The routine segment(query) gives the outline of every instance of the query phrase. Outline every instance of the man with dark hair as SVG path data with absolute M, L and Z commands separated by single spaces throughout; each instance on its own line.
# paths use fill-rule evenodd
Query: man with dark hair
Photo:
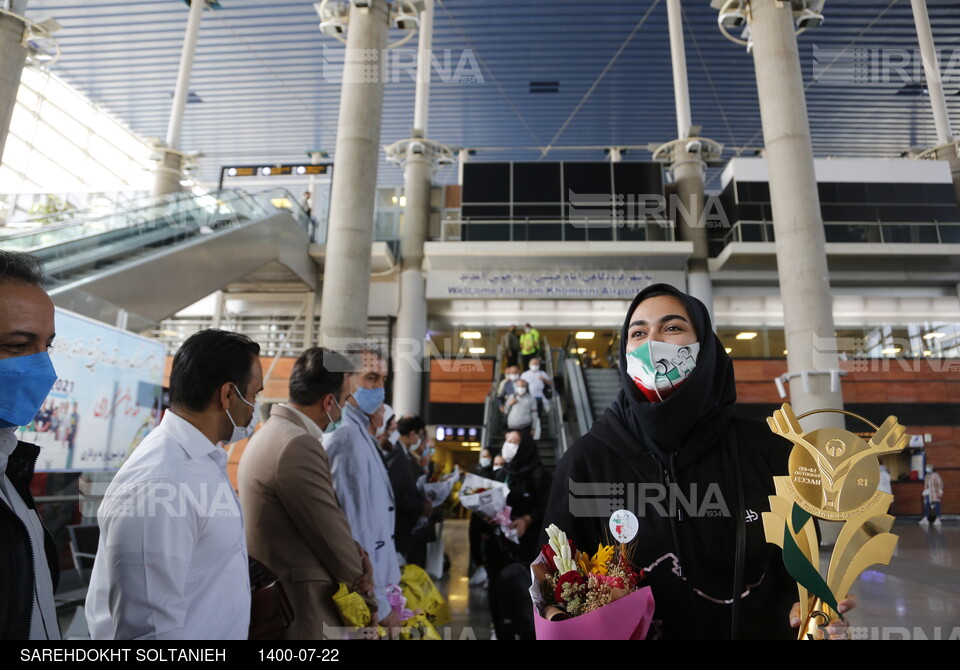
M 312 348 L 305 351 L 294 364 L 289 381 L 289 402 L 274 407 L 268 420 L 247 445 L 239 464 L 238 481 L 250 554 L 270 567 L 281 580 L 294 610 L 294 623 L 282 634 L 284 639 L 324 639 L 324 626 L 339 627 L 344 626 L 332 599 L 341 583 L 352 585 L 375 613 L 377 606 L 371 565 L 365 551 L 352 537 L 350 525 L 337 499 L 327 455 L 323 446 L 324 433 L 333 430 L 342 420 L 343 409 L 350 397 L 350 390 L 344 379 L 348 362 L 336 352 L 321 348 Z
M 250 590 L 247 551 L 239 500 L 226 473 L 227 455 L 222 446 L 249 437 L 257 420 L 256 396 L 264 388 L 259 345 L 241 334 L 212 329 L 198 332 L 187 339 L 174 357 L 170 379 L 171 409 L 124 463 L 107 490 L 97 516 L 101 534 L 86 603 L 87 620 L 92 639 L 247 639 L 250 613 Z
M 407 561 L 424 567 L 425 557 L 421 557 L 425 549 L 425 540 L 421 542 L 414 531 L 420 517 L 430 518 L 433 511 L 433 505 L 417 488 L 417 480 L 422 473 L 418 465 L 414 470 L 408 455 L 410 446 L 419 445 L 420 435 L 425 427 L 420 417 L 403 417 L 397 423 L 397 439 L 384 454 L 384 463 L 387 469 L 396 502 L 395 525 L 395 545 L 397 550 Z
M 399 626 L 399 613 L 391 609 L 386 590 L 390 584 L 400 586 L 400 569 L 395 548 L 395 503 L 391 484 L 378 447 L 370 429 L 372 416 L 383 406 L 386 365 L 376 350 L 355 346 L 349 353 L 352 373 L 347 376 L 352 396 L 344 407 L 342 424 L 324 441 L 338 498 L 350 524 L 354 537 L 368 553 L 373 566 L 378 615 L 386 627 Z
M 59 577 L 59 565 L 54 541 L 37 514 L 30 486 L 40 449 L 36 446 L 18 441 L 16 429 L 33 421 L 57 377 L 47 351 L 55 337 L 54 305 L 42 286 L 44 280 L 41 262 L 28 254 L 0 250 L 0 373 L 4 382 L 0 386 L 0 639 L 60 639 L 53 594 Z

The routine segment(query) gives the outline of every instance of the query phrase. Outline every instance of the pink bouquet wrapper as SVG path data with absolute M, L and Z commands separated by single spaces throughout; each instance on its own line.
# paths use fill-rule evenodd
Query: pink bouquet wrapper
M 559 621 L 548 621 L 542 617 L 534 605 L 536 639 L 541 640 L 643 640 L 646 636 L 653 617 L 655 605 L 651 587 L 647 586 L 589 613 Z

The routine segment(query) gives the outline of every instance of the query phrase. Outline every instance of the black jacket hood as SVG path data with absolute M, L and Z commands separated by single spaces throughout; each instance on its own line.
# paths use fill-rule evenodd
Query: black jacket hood
M 646 451 L 654 452 L 664 463 L 674 459 L 679 467 L 715 444 L 726 424 L 735 412 L 736 389 L 732 362 L 712 328 L 709 312 L 701 301 L 667 284 L 654 284 L 641 291 L 633 300 L 625 316 L 621 332 L 619 359 L 621 390 L 612 406 L 593 427 L 592 433 L 624 457 L 637 456 L 637 442 Z M 700 346 L 695 369 L 682 385 L 663 401 L 652 403 L 639 391 L 626 369 L 626 346 L 628 329 L 633 312 L 642 301 L 658 295 L 670 295 L 682 302 L 691 318 Z

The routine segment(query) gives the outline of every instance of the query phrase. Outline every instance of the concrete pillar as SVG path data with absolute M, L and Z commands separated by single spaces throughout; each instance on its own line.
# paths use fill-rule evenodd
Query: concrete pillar
M 431 204 L 433 153 L 424 145 L 419 153 L 413 151 L 412 145 L 408 145 L 404 170 L 406 202 L 400 232 L 401 275 L 400 280 L 400 302 L 396 325 L 396 356 L 394 366 L 393 406 L 398 416 L 423 413 L 421 402 L 424 362 L 423 358 L 427 321 L 427 307 L 425 279 L 422 270 L 424 244 L 428 235 Z M 427 0 L 421 13 L 414 126 L 414 137 L 425 137 L 428 123 L 430 70 L 430 53 L 432 42 L 433 0 Z
M 321 304 L 321 344 L 335 349 L 346 341 L 361 338 L 366 334 L 377 176 L 380 151 L 380 134 L 384 89 L 384 76 L 370 76 L 374 64 L 381 73 L 388 32 L 388 7 L 385 0 L 371 0 L 369 8 L 363 9 L 351 4 L 347 37 L 347 55 L 344 64 L 331 199 Z M 377 53 L 377 61 L 363 60 L 370 53 Z
M 709 250 L 707 230 L 701 221 L 705 200 L 704 190 L 705 174 L 705 166 L 699 154 L 687 152 L 684 147 L 679 146 L 675 149 L 672 169 L 677 189 L 676 225 L 679 239 L 693 242 L 694 247 L 693 252 L 687 263 L 688 292 L 703 302 L 710 314 L 713 322 L 713 299 L 712 282 L 708 268 Z
M 960 160 L 957 155 L 955 140 L 952 130 L 944 93 L 941 74 L 925 0 L 911 0 L 911 4 L 916 26 L 932 113 L 934 118 L 938 141 L 938 145 L 951 145 L 937 151 L 937 159 L 949 161 L 957 203 L 960 207 Z
M 794 373 L 805 371 L 827 371 L 838 367 L 830 285 L 825 250 L 825 238 L 815 175 L 811 141 L 796 37 L 790 3 L 778 8 L 775 0 L 751 0 L 750 5 L 750 24 L 766 156 L 768 164 L 780 288 L 784 309 L 788 370 Z M 831 392 L 829 374 L 810 375 L 809 389 L 805 390 L 799 377 L 790 380 L 790 401 L 797 414 L 820 408 L 842 409 L 842 395 L 839 386 Z M 822 414 L 812 417 L 805 427 L 828 425 L 843 426 L 842 415 Z
M 21 46 L 25 24 L 21 21 L 8 15 L 0 15 L 0 158 L 2 158 L 10 123 L 15 106 L 22 72 L 27 54 L 27 49 Z M 20 15 L 24 15 L 28 0 L 14 0 L 10 9 Z
M 196 49 L 203 10 L 207 0 L 193 0 L 190 5 L 186 31 L 182 48 L 180 64 L 173 99 L 166 137 L 166 149 L 180 150 L 182 127 L 188 95 L 194 57 Z M 182 163 L 182 155 L 159 148 L 164 154 L 156 173 L 153 194 L 157 195 L 180 192 L 181 188 L 180 182 Z
M 470 149 L 461 148 L 458 152 L 458 184 L 462 189 L 463 185 L 464 166 L 470 159 Z

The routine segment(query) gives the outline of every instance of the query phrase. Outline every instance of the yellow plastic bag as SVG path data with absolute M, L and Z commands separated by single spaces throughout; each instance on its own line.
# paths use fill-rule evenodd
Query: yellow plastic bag
M 424 614 L 420 613 L 403 622 L 400 632 L 400 640 L 440 640 L 441 638 L 435 627 Z
M 421 609 L 427 620 L 434 626 L 442 626 L 450 622 L 451 618 L 448 604 L 434 584 L 424 569 L 412 564 L 408 564 L 403 567 L 400 585 L 403 593 L 407 600 L 407 607 L 412 610 Z
M 358 593 L 350 591 L 346 585 L 341 583 L 338 590 L 333 597 L 334 603 L 345 625 L 363 628 L 370 626 L 372 622 L 372 618 L 368 605 Z

